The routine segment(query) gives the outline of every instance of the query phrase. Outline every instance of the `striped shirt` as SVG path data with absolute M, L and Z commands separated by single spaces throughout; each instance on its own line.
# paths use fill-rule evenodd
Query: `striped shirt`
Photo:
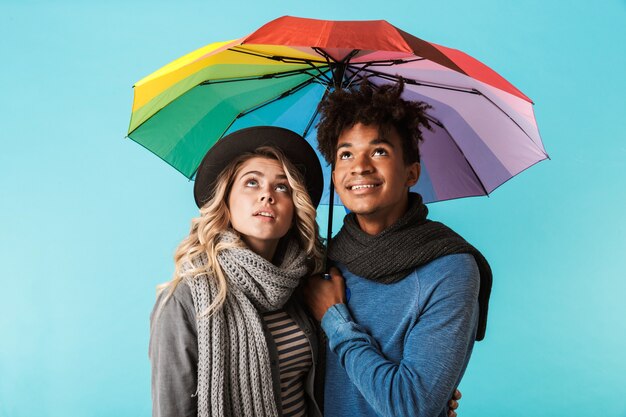
M 309 342 L 301 328 L 297 326 L 296 322 L 283 310 L 265 313 L 263 317 L 276 345 L 278 353 L 280 378 L 282 411 L 284 417 L 299 417 L 306 416 L 306 408 L 304 382 L 307 374 L 312 366 L 312 352 Z

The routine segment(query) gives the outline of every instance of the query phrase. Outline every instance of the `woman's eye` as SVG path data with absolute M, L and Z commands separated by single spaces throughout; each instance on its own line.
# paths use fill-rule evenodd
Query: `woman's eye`
M 246 179 L 245 186 L 248 187 L 256 187 L 258 185 L 258 181 L 254 179 L 248 179 L 247 181 Z
M 288 193 L 290 190 L 289 186 L 285 184 L 278 184 L 279 185 L 276 185 L 275 189 L 280 192 L 284 192 Z

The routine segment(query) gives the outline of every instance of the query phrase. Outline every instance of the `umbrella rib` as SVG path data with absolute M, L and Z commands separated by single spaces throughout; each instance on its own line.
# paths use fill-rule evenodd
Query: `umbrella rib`
M 266 106 L 272 103 L 298 91 L 303 88 L 308 84 L 313 82 L 314 78 L 312 78 L 303 82 L 296 86 L 282 93 L 278 96 L 246 111 L 240 112 L 236 117 L 232 119 L 229 125 L 225 128 L 223 132 L 220 136 L 220 138 L 229 130 L 236 120 L 248 114 Z M 197 166 L 193 173 L 187 178 L 191 179 L 197 171 L 198 167 Z
M 320 70 L 318 65 L 314 65 L 313 63 L 324 64 L 324 61 L 319 61 L 311 59 L 298 58 L 294 58 L 278 55 L 265 55 L 258 52 L 252 52 L 252 51 L 243 49 L 241 47 L 229 49 L 233 52 L 237 52 L 241 54 L 251 55 L 256 57 L 268 59 L 274 61 L 278 61 L 283 62 L 287 64 L 306 64 L 318 72 L 321 76 L 325 78 L 327 76 Z M 331 80 L 326 79 L 327 83 Z
M 348 80 L 347 83 L 347 87 L 349 87 L 356 78 L 360 79 L 358 84 L 366 80 L 366 78 L 362 76 L 359 75 L 362 70 L 368 67 L 369 67 L 369 63 L 366 63 L 364 66 L 360 67 L 353 66 L 349 66 L 347 69 L 351 70 L 353 74 L 352 75 Z M 354 68 L 358 68 L 358 70 L 354 72 Z
M 326 85 L 331 85 L 335 79 L 334 64 L 335 66 L 336 65 L 336 61 L 322 49 L 317 47 L 313 47 L 311 48 L 326 59 L 327 66 L 328 66 L 332 75 L 332 79 L 328 79 L 328 84 Z M 332 63 L 331 61 L 332 58 Z M 345 69 L 344 72 L 345 74 Z
M 319 48 L 314 47 L 313 49 L 325 58 L 328 68 L 330 68 L 332 75 L 332 66 L 331 57 L 324 52 L 324 51 Z M 332 79 L 329 79 L 329 85 L 332 84 Z
M 325 66 L 313 66 L 312 68 L 318 72 L 319 73 L 319 77 L 315 77 L 319 80 L 322 80 L 326 82 L 323 84 L 329 84 L 331 83 L 331 79 L 327 77 L 326 73 L 320 70 L 322 69 L 319 68 L 329 68 Z
M 313 113 L 304 131 L 303 132 L 302 136 L 306 138 L 311 127 L 315 119 L 319 113 L 320 106 L 318 105 Z M 324 94 L 321 99 L 320 102 L 321 104 L 326 99 L 329 93 L 329 85 L 326 85 L 325 88 Z
M 544 156 L 549 157 L 542 147 L 537 144 L 532 138 L 514 119 L 505 111 L 492 100 L 487 96 L 480 91 L 479 90 L 475 90 L 477 94 L 483 97 L 491 103 L 495 107 L 499 110 L 511 120 L 528 138 L 538 149 Z
M 431 122 L 443 129 L 448 135 L 451 139 L 457 149 L 463 157 L 471 170 L 473 174 L 478 181 L 485 195 L 489 195 L 481 179 L 478 175 L 468 158 L 466 156 L 444 124 L 432 116 L 426 115 L 427 119 Z M 353 77 L 357 77 L 361 69 L 374 73 L 378 72 L 376 71 L 367 70 L 364 66 L 354 73 Z M 404 78 L 399 76 L 391 76 L 387 77 L 380 77 L 390 79 L 396 81 Z M 378 76 L 387 75 L 387 74 L 377 73 Z M 409 80 L 404 79 L 407 84 Z M 465 92 L 465 90 L 458 90 L 462 92 Z M 475 94 L 480 94 L 476 90 Z M 362 81 L 363 77 L 359 76 Z
M 314 63 L 322 64 L 326 63 L 330 65 L 328 61 L 315 60 L 311 59 L 297 58 L 275 55 L 269 55 L 244 49 L 240 47 L 230 48 L 230 51 L 254 56 L 264 58 L 275 61 L 278 61 L 286 63 L 291 63 L 306 64 L 319 73 L 317 76 L 310 73 L 306 69 L 294 70 L 298 73 L 306 73 L 318 79 L 323 83 L 330 83 L 331 81 L 321 69 L 319 65 L 314 65 Z
M 385 66 L 383 67 L 398 65 L 415 62 L 426 60 L 426 58 L 424 58 L 418 57 L 420 58 L 410 59 L 402 59 L 388 60 L 368 61 L 366 62 L 367 66 Z M 357 65 L 360 63 L 355 63 L 352 65 Z
M 315 78 L 321 78 L 317 75 L 309 73 L 310 69 L 300 69 L 298 70 L 294 70 L 276 73 L 273 73 L 255 76 L 245 77 L 230 78 L 226 79 L 208 80 L 203 81 L 198 85 L 209 85 L 225 83 L 234 82 L 249 81 L 269 79 L 283 78 L 295 75 L 307 74 Z
M 368 69 L 364 67 L 363 69 L 381 78 L 393 81 L 398 81 L 402 79 L 408 84 L 449 90 L 459 92 L 478 95 L 489 101 L 493 106 L 499 110 L 516 125 L 529 140 L 541 151 L 544 156 L 548 156 L 545 152 L 519 124 L 505 111 L 492 100 L 482 92 L 475 88 L 469 89 L 463 89 L 459 87 L 453 87 L 422 82 L 403 77 L 396 75 L 394 76 Z
M 443 129 L 447 133 L 450 138 L 452 142 L 463 157 L 467 163 L 472 172 L 478 181 L 485 195 L 489 195 L 487 190 L 480 177 L 475 170 L 472 164 L 449 131 L 444 124 L 433 118 L 427 115 L 428 121 L 432 121 Z
M 353 49 L 348 56 L 345 57 L 342 61 L 342 63 L 344 63 L 348 64 L 353 57 L 361 50 L 357 49 Z
M 331 60 L 332 62 L 336 62 L 335 60 L 322 49 L 318 47 L 312 47 L 312 49 L 320 55 L 325 58 L 326 62 L 329 66 L 332 65 Z
M 367 68 L 363 68 L 363 70 L 376 76 L 380 78 L 385 79 L 391 81 L 398 81 L 403 80 L 406 84 L 415 85 L 434 88 L 442 89 L 459 92 L 479 95 L 481 94 L 478 90 L 474 89 L 455 87 L 441 84 L 429 83 L 412 79 L 397 75 L 392 75 L 373 70 Z
M 348 54 L 340 61 L 336 60 L 322 49 L 317 47 L 312 47 L 312 49 L 325 58 L 328 66 L 329 66 L 333 75 L 333 79 L 328 82 L 334 82 L 335 87 L 340 86 L 343 88 L 350 84 L 348 82 L 344 82 L 345 72 L 349 65 L 350 60 L 357 54 L 361 51 L 358 49 L 354 49 Z M 339 70 L 343 71 L 340 75 L 341 79 L 339 79 L 339 75 L 335 72 Z
M 323 64 L 325 61 L 309 59 L 289 57 L 285 56 L 264 54 L 244 49 L 240 47 L 234 47 L 228 50 L 235 52 L 250 55 L 275 61 L 278 61 L 286 63 L 305 63 L 311 65 L 314 63 L 318 63 Z
M 316 78 L 311 78 L 301 83 L 290 89 L 283 92 L 279 95 L 267 101 L 249 109 L 241 112 L 234 119 L 238 119 L 270 104 L 274 102 L 284 98 L 300 90 L 313 82 Z
M 319 106 L 316 106 L 315 110 L 312 115 L 312 116 L 309 120 L 305 129 L 302 136 L 306 138 L 307 135 L 315 119 L 319 113 Z M 326 97 L 328 93 L 328 88 L 326 88 L 324 95 L 321 101 L 319 102 L 323 102 L 323 101 Z
M 329 81 L 325 76 L 323 78 L 316 74 L 311 74 L 309 69 L 301 69 L 299 70 L 293 70 L 280 73 L 268 74 L 256 76 L 232 78 L 227 79 L 207 80 L 201 82 L 196 86 L 203 86 L 234 82 L 249 81 L 254 81 L 277 78 L 284 78 L 289 76 L 306 74 L 310 76 L 314 79 L 320 80 L 320 84 L 326 85 Z M 131 134 L 138 129 L 146 122 L 160 112 L 164 108 L 162 108 L 154 112 L 148 119 L 147 119 L 133 129 L 133 132 L 129 132 L 128 134 L 129 138 Z

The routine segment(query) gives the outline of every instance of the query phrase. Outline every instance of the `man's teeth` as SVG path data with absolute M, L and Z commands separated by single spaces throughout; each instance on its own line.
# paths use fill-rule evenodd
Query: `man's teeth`
M 377 185 L 371 184 L 367 184 L 365 185 L 355 185 L 351 187 L 351 190 L 355 190 L 367 188 L 373 188 Z

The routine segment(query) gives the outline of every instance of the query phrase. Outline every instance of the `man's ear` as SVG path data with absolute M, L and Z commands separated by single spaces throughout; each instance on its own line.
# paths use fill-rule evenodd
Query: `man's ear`
M 411 187 L 416 184 L 419 178 L 421 171 L 421 165 L 417 162 L 408 165 L 407 168 L 407 179 L 405 183 L 406 186 Z

